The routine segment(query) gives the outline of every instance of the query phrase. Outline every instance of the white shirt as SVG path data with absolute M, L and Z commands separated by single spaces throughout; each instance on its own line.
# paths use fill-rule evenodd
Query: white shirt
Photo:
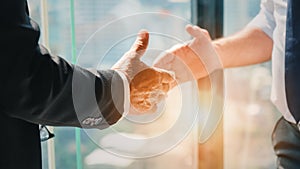
M 273 77 L 272 86 L 271 99 L 274 104 L 282 114 L 287 121 L 294 123 L 297 123 L 291 114 L 287 105 L 285 86 L 285 73 L 284 69 L 285 63 L 285 42 L 286 26 L 287 4 L 287 0 L 261 0 L 261 9 L 258 15 L 250 22 L 248 26 L 253 26 L 261 28 L 267 35 L 273 39 L 272 64 L 272 73 Z

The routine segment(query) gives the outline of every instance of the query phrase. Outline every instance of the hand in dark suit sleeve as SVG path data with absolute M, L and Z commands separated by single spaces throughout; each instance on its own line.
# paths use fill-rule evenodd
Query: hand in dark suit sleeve
M 50 55 L 44 47 L 38 45 L 40 32 L 37 24 L 30 20 L 28 14 L 26 1 L 22 0 L 8 0 L 0 6 L 0 20 L 1 24 L 0 33 L 1 37 L 0 42 L 0 50 L 1 54 L 0 71 L 1 80 L 0 87 L 1 92 L 0 99 L 0 106 L 9 116 L 25 120 L 30 122 L 58 126 L 66 126 L 89 127 L 105 128 L 114 123 L 122 116 L 124 103 L 124 88 L 123 81 L 116 71 L 110 70 L 92 72 L 87 70 L 70 64 L 61 58 L 53 55 Z M 114 81 L 114 88 L 118 90 L 118 96 L 112 97 L 112 81 Z
M 145 30 L 141 30 L 138 34 L 136 40 L 133 44 L 129 51 L 125 53 L 121 59 L 112 67 L 114 70 L 118 70 L 124 73 L 127 77 L 130 84 L 130 108 L 129 113 L 132 115 L 138 115 L 143 114 L 154 113 L 157 109 L 157 104 L 161 101 L 166 98 L 167 93 L 171 87 L 176 84 L 174 78 L 170 72 L 161 69 L 150 67 L 140 60 L 144 54 L 148 46 L 149 37 L 149 33 Z
M 0 41 L 1 63 L 0 67 L 1 85 L 0 108 L 4 110 L 9 116 L 14 117 L 35 123 L 59 126 L 73 126 L 89 128 L 104 128 L 115 123 L 120 119 L 125 108 L 129 110 L 129 100 L 132 99 L 130 113 L 133 114 L 142 114 L 155 111 L 158 99 L 168 91 L 170 83 L 174 81 L 170 74 L 162 70 L 151 68 L 139 60 L 147 49 L 149 35 L 147 31 L 141 31 L 132 47 L 111 70 L 91 71 L 70 64 L 61 58 L 50 54 L 44 47 L 38 45 L 40 32 L 37 24 L 29 18 L 27 8 L 26 1 L 22 0 L 9 0 L 0 7 L 0 20 L 3 24 L 0 28 Z

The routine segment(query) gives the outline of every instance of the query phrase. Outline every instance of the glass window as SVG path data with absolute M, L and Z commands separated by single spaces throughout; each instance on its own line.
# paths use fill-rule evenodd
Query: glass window
M 83 67 L 109 68 L 129 49 L 139 29 L 145 28 L 150 31 L 150 50 L 143 59 L 146 63 L 150 64 L 160 52 L 183 40 L 190 39 L 183 30 L 186 23 L 190 21 L 191 15 L 191 0 L 112 0 L 103 1 L 95 0 L 75 0 L 75 28 L 76 48 L 78 59 L 78 64 Z M 274 125 L 280 115 L 269 100 L 271 80 L 270 62 L 263 64 L 226 70 L 226 99 L 224 122 L 224 156 L 225 168 L 231 169 L 240 168 L 275 168 L 275 156 L 273 152 L 270 138 Z M 150 147 L 146 145 L 130 144 L 126 142 L 122 145 L 111 142 L 116 137 L 111 130 L 95 131 L 81 130 L 81 151 L 83 167 L 88 169 L 99 168 L 126 168 L 130 169 L 141 168 L 149 168 L 153 169 L 168 168 L 180 169 L 187 168 L 197 168 L 197 146 L 198 142 L 197 132 L 193 131 L 173 149 L 157 156 L 142 159 L 124 158 L 124 154 L 120 155 L 113 154 L 121 147 L 125 147 L 123 152 L 137 150 L 141 153 Z M 52 53 L 63 57 L 71 62 L 72 58 L 71 33 L 70 0 L 47 0 L 49 20 L 50 49 Z M 243 28 L 259 11 L 260 0 L 224 0 L 224 31 L 225 37 Z M 76 168 L 76 141 L 74 128 L 58 127 L 55 130 L 55 146 L 56 168 Z M 138 137 L 146 135 L 155 136 L 163 128 L 163 124 L 168 124 L 172 122 L 167 118 L 146 130 L 142 131 L 130 126 L 124 121 L 114 127 L 117 131 L 131 133 L 130 137 Z M 40 0 L 29 0 L 31 15 L 41 26 L 41 19 Z M 43 151 L 43 168 L 48 169 L 47 143 L 42 143 Z M 163 140 L 158 146 L 167 144 L 178 133 L 174 132 L 169 139 Z M 103 149 L 103 145 L 111 146 L 115 151 L 108 151 Z M 172 100 L 175 106 L 176 101 Z
M 191 14 L 191 4 L 190 0 L 113 0 L 106 1 L 92 0 L 75 0 L 75 32 L 77 59 L 77 64 L 85 68 L 94 67 L 101 69 L 110 68 L 130 47 L 134 40 L 139 29 L 144 28 L 150 32 L 150 48 L 142 59 L 148 64 L 151 64 L 156 57 L 164 50 L 169 48 L 173 45 L 188 40 L 190 38 L 184 30 L 185 25 L 190 22 Z M 126 142 L 122 143 L 118 142 L 119 137 L 110 129 L 100 130 L 81 130 L 81 152 L 83 167 L 87 169 L 102 168 L 138 169 L 143 168 L 159 169 L 164 168 L 182 169 L 187 168 L 197 168 L 197 133 L 192 126 L 186 135 L 181 135 L 179 130 L 170 132 L 154 146 L 151 142 L 146 144 L 138 142 Z M 52 0 L 47 2 L 48 7 L 49 27 L 48 26 L 51 53 L 59 55 L 72 62 L 72 47 L 70 7 L 70 0 Z M 152 120 L 158 120 L 155 124 L 147 126 L 141 123 L 139 127 L 128 125 L 129 121 L 124 120 L 114 126 L 114 130 L 125 135 L 129 138 L 156 137 L 168 130 L 171 125 L 176 122 L 178 115 L 176 109 L 180 109 L 176 99 L 171 100 L 169 106 L 163 107 L 169 112 L 162 116 L 157 116 Z M 55 127 L 55 154 L 56 168 L 76 168 L 76 142 L 74 128 L 62 127 Z M 39 0 L 29 0 L 32 16 L 41 25 L 38 6 Z M 46 143 L 43 143 L 43 168 L 47 169 L 48 165 L 47 150 Z M 125 157 L 127 154 L 129 157 L 133 154 L 140 154 L 142 158 L 138 159 Z M 188 89 L 184 94 L 189 96 L 193 95 Z M 175 92 L 172 96 L 177 99 L 178 94 Z M 184 111 L 193 111 L 189 108 L 185 108 Z M 194 123 L 184 123 L 189 125 Z M 172 141 L 177 139 L 177 143 Z M 187 118 L 188 121 L 194 121 Z M 134 121 L 139 119 L 130 119 Z
M 271 133 L 276 122 L 279 116 L 279 114 L 270 101 L 271 77 L 271 66 L 269 62 L 257 65 L 226 70 L 226 94 L 227 104 L 225 105 L 224 128 L 224 145 L 225 168 L 231 169 L 248 168 L 258 168 L 262 169 L 267 168 L 275 168 L 275 155 L 272 148 L 271 139 Z M 225 36 L 229 35 L 243 28 L 258 12 L 260 8 L 260 0 L 224 0 L 224 28 Z

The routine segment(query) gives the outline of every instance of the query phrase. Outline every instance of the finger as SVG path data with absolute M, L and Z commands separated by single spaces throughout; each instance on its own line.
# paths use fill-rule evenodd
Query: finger
M 206 29 L 202 29 L 201 27 L 201 30 L 205 37 L 211 41 L 212 40 L 209 33 Z
M 172 83 L 175 79 L 175 74 L 173 72 L 167 71 L 169 72 L 163 72 L 161 73 L 162 81 L 160 82 L 165 83 Z
M 189 42 L 185 42 L 185 44 L 177 44 L 173 46 L 169 49 L 161 53 L 155 60 L 153 64 L 154 67 L 170 70 L 171 68 L 171 63 L 174 62 L 176 53 L 179 51 L 181 51 L 186 45 L 187 44 L 191 43 L 188 41 Z
M 204 34 L 201 29 L 202 28 L 200 28 L 197 26 L 187 25 L 186 27 L 186 31 L 192 36 L 196 38 L 200 39 L 206 36 Z
M 164 52 L 159 56 L 158 57 L 154 62 L 153 65 L 155 67 L 164 69 L 169 70 L 171 69 L 171 64 L 173 61 L 175 59 L 173 54 L 166 52 Z
M 169 81 L 169 79 L 175 78 L 175 73 L 173 71 L 165 70 L 167 69 L 155 68 L 156 67 L 152 68 L 157 72 L 158 72 L 161 77 L 165 79 L 166 79 L 168 80 L 163 82 L 165 82 Z
M 147 114 L 151 114 L 156 112 L 158 108 L 156 104 L 155 104 L 153 105 L 152 105 L 151 109 L 146 112 Z
M 130 50 L 132 52 L 136 52 L 135 57 L 139 59 L 140 58 L 142 57 L 146 50 L 148 45 L 149 38 L 149 34 L 147 30 L 140 30 L 136 39 Z
M 162 90 L 165 92 L 167 92 L 177 84 L 176 79 L 175 72 L 171 71 L 168 71 L 163 69 L 155 68 L 156 71 L 160 72 L 159 74 L 160 78 L 160 82 L 159 82 L 161 85 Z

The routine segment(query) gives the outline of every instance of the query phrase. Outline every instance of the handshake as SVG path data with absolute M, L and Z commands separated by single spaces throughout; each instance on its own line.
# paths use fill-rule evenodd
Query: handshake
M 129 114 L 142 114 L 155 112 L 158 103 L 166 97 L 168 91 L 177 85 L 185 82 L 201 78 L 221 67 L 214 61 L 218 56 L 213 46 L 209 35 L 207 31 L 196 26 L 187 25 L 186 30 L 193 38 L 193 40 L 185 44 L 180 44 L 176 45 L 159 56 L 151 67 L 142 62 L 140 59 L 146 51 L 148 44 L 149 36 L 148 32 L 144 30 L 140 31 L 136 40 L 129 51 L 123 55 L 123 57 L 111 68 L 125 74 L 129 83 L 130 91 L 130 107 Z

